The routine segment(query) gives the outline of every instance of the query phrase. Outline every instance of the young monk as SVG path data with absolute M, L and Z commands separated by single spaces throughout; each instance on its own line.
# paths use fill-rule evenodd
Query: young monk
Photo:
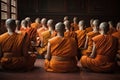
M 28 54 L 28 47 L 30 43 L 28 43 L 30 42 L 26 39 L 29 38 L 26 33 L 20 33 L 20 34 L 15 32 L 16 26 L 15 20 L 11 19 L 7 19 L 6 22 L 6 24 L 7 32 L 1 35 L 0 36 L 0 51 L 1 49 L 0 53 L 1 57 L 0 55 L 0 65 L 1 65 L 3 69 L 8 70 L 29 70 L 33 69 L 35 60 L 36 60 L 36 55 L 34 54 Z
M 93 28 L 93 23 L 94 19 L 91 19 L 90 22 L 90 27 L 87 27 L 86 29 L 87 33 L 92 31 L 93 30 L 92 26 Z
M 48 44 L 47 53 L 45 57 L 45 70 L 51 72 L 73 72 L 78 70 L 77 66 L 77 62 L 76 58 L 77 54 L 77 46 L 76 42 L 74 38 L 68 38 L 64 37 L 65 27 L 63 23 L 60 22 L 55 25 L 55 29 L 57 32 L 57 36 L 49 40 Z
M 115 59 L 117 52 L 117 46 L 118 48 L 117 44 L 117 40 L 116 38 L 112 36 L 107 34 L 107 33 L 109 30 L 109 26 L 107 22 L 102 22 L 100 25 L 100 35 L 96 36 L 92 38 L 93 42 L 93 49 L 91 54 L 89 55 L 91 56 L 82 56 L 81 61 L 80 59 L 81 67 L 89 69 L 95 72 L 110 72 L 114 70 L 115 68 L 115 63 L 116 65 Z
M 86 27 L 85 28 L 85 24 L 84 20 L 80 20 L 82 21 L 79 21 L 79 30 L 76 31 L 77 35 L 77 39 L 78 47 L 78 60 L 80 59 L 82 52 L 81 54 L 81 49 L 82 51 L 85 47 L 86 35 L 87 33 L 85 29 Z
M 56 36 L 58 34 L 55 32 L 54 21 L 51 19 L 49 19 L 47 23 L 48 29 L 48 30 L 43 32 L 41 35 L 40 43 L 40 47 L 38 48 L 37 49 L 38 53 L 42 55 L 44 55 L 46 53 L 47 49 L 47 44 L 49 39 Z
M 71 31 L 70 29 L 71 29 L 70 23 L 67 19 L 67 21 L 64 21 L 65 29 L 66 29 L 65 34 L 64 32 L 65 37 L 71 37 L 75 38 L 76 42 L 77 40 L 77 33 L 76 35 L 75 31 Z
M 82 49 L 82 54 L 85 55 L 89 55 L 92 51 L 93 46 L 93 42 L 92 38 L 98 35 L 99 35 L 99 20 L 97 19 L 96 18 L 93 22 L 93 28 L 92 26 L 93 30 L 94 31 L 92 31 L 88 33 L 87 33 L 85 45 L 85 49 L 83 51 Z
M 109 26 L 109 29 L 108 34 L 112 34 L 117 31 L 115 27 L 114 26 L 112 21 L 110 21 L 108 22 Z
M 73 31 L 75 31 L 79 30 L 78 24 L 78 20 L 77 17 L 74 17 L 73 19 L 73 23 L 71 23 L 71 27 Z

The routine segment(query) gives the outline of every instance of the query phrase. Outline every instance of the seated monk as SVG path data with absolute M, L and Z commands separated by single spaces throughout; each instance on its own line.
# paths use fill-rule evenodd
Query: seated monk
M 15 32 L 16 27 L 15 20 L 11 19 L 7 19 L 9 20 L 6 20 L 6 27 L 8 32 L 4 33 L 5 34 L 0 35 L 0 51 L 1 49 L 0 53 L 1 57 L 0 55 L 0 64 L 2 67 L 2 68 L 6 70 L 6 69 L 9 70 L 29 70 L 33 69 L 35 60 L 36 60 L 36 55 L 34 54 L 28 54 L 28 50 L 29 42 L 27 39 L 28 38 L 26 33 L 20 33 L 20 34 Z
M 48 29 L 47 31 L 42 32 L 40 42 L 39 40 L 40 44 L 40 47 L 37 48 L 37 52 L 42 55 L 44 55 L 46 53 L 47 49 L 47 44 L 49 39 L 56 36 L 58 34 L 55 32 L 54 21 L 51 19 L 49 19 L 47 23 Z
M 41 21 L 41 26 L 43 26 L 37 29 L 37 34 L 40 39 L 41 37 L 42 32 L 49 30 L 48 29 L 47 24 L 46 26 L 47 19 L 45 18 L 44 17 Z
M 118 22 L 117 25 L 116 30 L 118 31 L 114 33 L 111 35 L 115 37 L 118 39 L 118 49 L 117 53 L 118 51 L 117 57 L 120 61 L 120 22 Z
M 76 42 L 74 38 L 68 38 L 64 37 L 64 35 L 65 27 L 63 23 L 60 22 L 56 24 L 55 28 L 57 32 L 57 36 L 49 40 L 47 50 L 47 54 L 45 56 L 45 70 L 51 72 L 73 72 L 78 70 L 77 63 L 77 58 L 76 60 L 77 52 L 77 46 Z
M 94 19 L 91 19 L 90 22 L 90 27 L 87 27 L 86 29 L 87 33 L 93 31 L 93 30 L 92 26 L 93 28 L 93 23 Z
M 36 28 L 37 29 L 41 27 L 40 18 L 36 18 L 34 23 L 31 24 L 32 29 L 33 28 Z
M 108 22 L 109 26 L 109 29 L 108 34 L 112 34 L 117 31 L 114 26 L 112 21 L 110 21 Z
M 93 30 L 94 31 L 92 31 L 88 33 L 87 33 L 85 45 L 85 49 L 83 50 L 82 51 L 83 56 L 84 55 L 88 55 L 92 52 L 93 44 L 92 38 L 98 35 L 99 33 L 99 20 L 97 19 L 96 18 L 93 22 L 93 28 L 92 26 Z
M 77 22 L 77 17 L 74 17 L 73 19 L 73 23 L 71 23 L 71 27 L 73 31 L 75 31 L 79 30 L 78 23 L 77 24 L 78 20 Z
M 77 35 L 77 41 L 78 39 L 77 43 L 78 41 L 78 47 L 79 49 L 83 49 L 85 44 L 86 38 L 86 33 L 87 33 L 85 29 L 85 24 L 84 20 L 80 20 L 82 21 L 79 21 L 79 30 L 76 31 Z
M 100 35 L 98 35 L 92 38 L 93 42 L 93 49 L 91 54 L 90 55 L 90 56 L 85 55 L 81 57 L 80 64 L 81 62 L 81 67 L 86 68 L 95 72 L 110 72 L 114 70 L 116 66 L 115 63 L 116 65 L 115 59 L 117 52 L 117 46 L 118 48 L 117 44 L 118 44 L 117 38 L 114 37 L 109 34 L 106 33 L 109 31 L 109 26 L 107 22 L 103 22 L 101 23 L 99 29 L 100 27 Z
M 68 21 L 64 21 L 65 29 L 66 29 L 65 34 L 64 32 L 65 37 L 71 37 L 75 38 L 76 42 L 77 40 L 77 33 L 76 35 L 75 31 L 71 31 L 70 28 L 71 30 L 70 22 Z

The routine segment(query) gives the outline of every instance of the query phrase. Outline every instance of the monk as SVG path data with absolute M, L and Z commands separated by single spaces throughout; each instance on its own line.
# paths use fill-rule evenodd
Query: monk
M 27 33 L 29 37 L 29 41 L 32 42 L 36 43 L 36 39 L 37 35 L 36 37 L 37 33 L 37 29 L 36 28 L 32 28 L 27 25 L 29 25 L 27 20 L 22 20 L 21 23 L 21 27 L 20 31 L 22 32 L 26 32 Z M 31 51 L 33 51 L 32 46 L 31 44 L 30 52 Z
M 47 23 L 48 29 L 47 31 L 44 31 L 41 35 L 40 43 L 41 41 L 40 46 L 41 47 L 37 48 L 38 53 L 42 55 L 44 55 L 46 53 L 47 49 L 47 44 L 49 39 L 56 36 L 57 34 L 55 31 L 54 23 L 53 19 L 49 19 Z
M 89 55 L 91 56 L 85 56 L 87 55 L 82 56 L 81 61 L 80 59 L 81 67 L 86 68 L 95 72 L 110 72 L 114 70 L 115 68 L 115 63 L 116 65 L 115 59 L 117 52 L 117 46 L 118 48 L 117 43 L 117 39 L 109 34 L 106 33 L 109 31 L 109 26 L 107 22 L 102 22 L 100 25 L 100 35 L 98 35 L 92 38 L 93 42 L 93 49 L 91 54 Z
M 73 23 L 71 23 L 71 27 L 73 31 L 75 31 L 79 30 L 78 23 L 77 24 L 78 20 L 77 17 L 74 17 L 73 19 Z
M 55 29 L 57 32 L 57 36 L 49 40 L 47 49 L 47 53 L 45 57 L 45 70 L 51 72 L 74 72 L 78 70 L 77 66 L 77 62 L 76 58 L 77 54 L 77 46 L 76 42 L 74 38 L 68 38 L 64 37 L 64 35 L 65 27 L 63 23 L 60 22 L 55 25 Z
M 26 17 L 25 19 L 28 23 L 27 27 L 31 27 L 32 22 L 30 17 Z
M 85 50 L 85 44 L 87 31 L 85 30 L 86 26 L 85 28 L 85 24 L 84 20 L 80 20 L 82 21 L 79 21 L 79 25 L 77 26 L 79 26 L 79 30 L 76 31 L 77 35 L 77 39 L 78 47 L 78 57 L 77 55 L 78 60 L 79 60 L 82 54 L 81 52 L 84 48 Z
M 94 19 L 91 19 L 90 22 L 90 27 L 87 27 L 86 29 L 87 33 L 92 31 L 93 30 L 92 26 L 93 28 L 93 23 Z
M 117 57 L 120 61 L 120 22 L 118 22 L 117 25 L 116 30 L 118 31 L 114 33 L 111 35 L 115 37 L 118 39 L 118 49 L 117 53 L 118 51 Z
M 41 27 L 40 18 L 36 18 L 34 23 L 31 24 L 32 29 L 33 28 L 36 28 L 37 29 Z
M 70 23 L 67 19 L 67 21 L 64 21 L 65 29 L 66 29 L 65 34 L 64 32 L 65 37 L 71 37 L 75 38 L 76 42 L 77 40 L 77 33 L 76 35 L 75 31 L 71 31 L 70 29 L 71 29 Z
M 82 54 L 84 55 L 88 55 L 92 52 L 93 44 L 92 38 L 98 35 L 99 35 L 99 20 L 97 19 L 96 18 L 93 22 L 93 28 L 92 26 L 93 30 L 94 31 L 92 31 L 88 33 L 87 33 L 85 45 L 85 49 L 82 50 Z
M 109 24 L 109 28 L 110 28 L 108 32 L 108 34 L 112 34 L 117 31 L 114 26 L 112 21 L 109 21 L 108 24 Z
M 39 37 L 40 39 L 41 37 L 41 33 L 48 30 L 48 28 L 46 24 L 47 23 L 47 19 L 45 18 L 44 17 L 41 21 L 41 23 L 42 27 L 37 29 L 37 33 Z
M 27 37 L 28 38 L 26 33 L 22 33 L 20 34 L 15 32 L 16 26 L 15 20 L 11 19 L 7 19 L 6 22 L 6 27 L 8 32 L 4 33 L 5 34 L 0 35 L 0 51 L 1 49 L 0 53 L 1 57 L 0 55 L 0 65 L 1 65 L 3 69 L 8 70 L 29 70 L 33 69 L 35 60 L 36 60 L 36 55 L 34 54 L 28 54 L 28 48 L 29 42 L 27 41 Z

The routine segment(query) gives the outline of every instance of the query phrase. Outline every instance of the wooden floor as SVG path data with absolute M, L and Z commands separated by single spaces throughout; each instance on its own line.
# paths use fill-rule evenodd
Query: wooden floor
M 55 73 L 45 72 L 43 68 L 44 64 L 44 60 L 42 59 L 37 59 L 36 63 L 35 64 L 35 65 L 37 68 L 31 71 L 27 72 L 12 72 L 0 71 L 0 80 L 120 80 L 120 73 L 117 72 L 113 73 L 97 73 L 87 72 L 83 71 L 75 73 Z

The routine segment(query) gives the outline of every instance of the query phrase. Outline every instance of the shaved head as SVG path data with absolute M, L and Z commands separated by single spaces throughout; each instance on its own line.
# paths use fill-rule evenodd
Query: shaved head
M 69 30 L 71 26 L 70 27 L 70 23 L 67 19 L 65 22 L 64 20 L 65 29 L 68 29 Z
M 57 32 L 61 32 L 60 33 L 65 31 L 65 25 L 61 22 L 60 22 L 55 25 L 55 29 Z
M 47 20 L 46 18 L 42 18 L 41 23 L 42 24 L 46 24 Z
M 80 30 L 80 28 L 86 29 L 85 28 L 85 21 L 84 20 L 80 20 L 78 25 Z
M 99 21 L 100 20 L 96 19 L 93 21 L 93 25 L 97 28 L 99 28 Z
M 7 19 L 6 22 L 6 28 L 11 30 L 14 31 L 15 31 L 16 27 L 16 23 L 15 20 L 11 19 Z
M 36 23 L 40 23 L 40 18 L 36 18 L 35 21 Z
M 54 27 L 54 23 L 53 19 L 49 19 L 47 22 L 47 26 L 53 29 L 56 27 Z
M 27 27 L 28 23 L 26 20 L 22 20 L 21 22 L 21 26 Z
M 107 22 L 102 22 L 100 25 L 100 30 L 104 32 L 105 33 L 107 33 L 109 30 L 109 26 Z

